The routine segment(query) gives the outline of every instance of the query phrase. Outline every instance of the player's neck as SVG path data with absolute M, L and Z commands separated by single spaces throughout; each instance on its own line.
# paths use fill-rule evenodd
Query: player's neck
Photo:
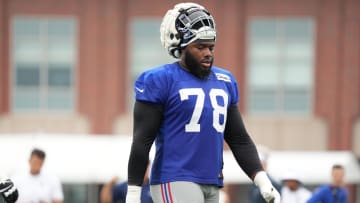
M 185 62 L 179 61 L 178 61 L 179 66 L 183 69 L 188 72 L 192 72 L 187 68 L 186 64 L 183 63 Z

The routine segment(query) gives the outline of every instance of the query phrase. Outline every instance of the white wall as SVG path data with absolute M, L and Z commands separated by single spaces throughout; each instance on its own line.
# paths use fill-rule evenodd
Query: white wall
M 95 135 L 73 134 L 0 134 L 0 174 L 4 173 L 9 176 L 21 170 L 27 170 L 28 166 L 28 158 L 33 147 L 38 147 L 44 150 L 47 154 L 43 171 L 55 174 L 65 183 L 102 183 L 109 180 L 112 176 L 116 175 L 125 180 L 127 176 L 127 165 L 131 144 L 131 137 L 126 135 Z M 283 174 L 290 169 L 295 169 L 300 174 L 305 184 L 316 184 L 328 182 L 330 179 L 330 171 L 332 164 L 337 163 L 344 164 L 346 171 L 346 182 L 360 184 L 360 167 L 355 157 L 351 152 L 343 151 L 271 151 L 268 162 L 268 170 L 271 175 L 280 180 Z M 224 174 L 226 183 L 250 183 L 250 179 L 245 175 L 237 164 L 231 152 L 227 150 L 224 154 Z M 153 157 L 154 149 L 149 156 Z

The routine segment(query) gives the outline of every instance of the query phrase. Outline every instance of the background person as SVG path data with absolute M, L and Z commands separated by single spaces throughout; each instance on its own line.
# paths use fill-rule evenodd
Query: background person
M 46 155 L 44 151 L 40 149 L 36 148 L 31 151 L 29 162 L 30 170 L 23 173 L 17 174 L 12 178 L 16 187 L 18 188 L 19 194 L 18 203 L 26 203 L 30 202 L 39 203 L 63 203 L 63 192 L 61 184 L 58 178 L 52 175 L 43 172 L 42 169 L 45 159 Z
M 300 175 L 293 170 L 288 170 L 290 171 L 286 172 L 282 180 L 283 185 L 281 191 L 281 202 L 284 203 L 306 203 L 307 201 L 311 196 L 311 191 L 304 187 L 301 181 Z
M 331 183 L 320 186 L 316 188 L 311 197 L 307 202 L 308 203 L 348 203 L 348 190 L 345 188 L 344 183 L 345 170 L 343 166 L 339 164 L 336 164 L 332 166 L 331 173 Z
M 119 178 L 116 176 L 102 186 L 100 193 L 100 203 L 125 203 L 126 199 L 128 183 L 127 181 L 120 181 L 119 183 Z M 141 203 L 153 203 L 150 192 L 150 187 L 149 180 L 148 176 L 150 168 L 150 163 L 149 165 L 146 172 L 142 186 L 141 195 Z

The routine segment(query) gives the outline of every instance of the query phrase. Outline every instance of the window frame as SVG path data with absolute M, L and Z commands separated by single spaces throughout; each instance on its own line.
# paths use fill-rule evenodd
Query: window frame
M 9 65 L 9 109 L 12 114 L 50 114 L 71 114 L 75 112 L 78 106 L 78 89 L 79 79 L 78 75 L 79 67 L 78 69 L 79 35 L 79 25 L 77 16 L 59 15 L 16 15 L 11 17 L 9 27 L 9 54 L 10 58 Z M 42 51 L 42 55 L 46 52 L 48 56 L 49 48 L 48 33 L 44 34 L 48 29 L 49 22 L 58 20 L 63 21 L 69 21 L 73 29 L 73 35 L 68 36 L 72 38 L 73 54 L 70 64 L 70 86 L 63 89 L 70 95 L 71 103 L 69 108 L 49 108 L 49 90 L 48 92 L 49 85 L 48 80 L 51 61 L 49 57 L 43 56 L 43 59 L 39 61 L 40 65 L 39 72 L 40 70 L 39 89 L 42 95 L 39 96 L 39 108 L 17 108 L 15 102 L 15 95 L 18 87 L 16 83 L 17 71 L 16 65 L 18 62 L 16 61 L 15 52 L 15 24 L 17 20 L 23 20 L 28 19 L 34 20 L 40 23 L 40 32 L 39 37 L 46 37 L 45 41 L 40 39 L 42 50 L 45 45 L 46 51 Z M 63 93 L 61 89 L 58 93 Z M 45 26 L 47 30 L 43 30 Z M 46 66 L 45 69 L 41 66 Z M 42 81 L 46 83 L 41 84 Z
M 310 16 L 270 17 L 261 16 L 253 16 L 247 21 L 246 34 L 247 39 L 246 52 L 246 77 L 247 95 L 245 104 L 245 108 L 248 114 L 264 116 L 268 115 L 271 116 L 275 115 L 280 116 L 304 116 L 312 114 L 314 106 L 315 85 L 316 53 L 316 22 L 314 18 Z M 285 47 L 289 45 L 289 41 L 281 42 L 281 34 L 284 37 L 285 29 L 285 24 L 292 20 L 300 20 L 308 23 L 310 30 L 309 34 L 310 40 L 308 41 L 311 46 L 310 61 L 310 72 L 311 80 L 308 84 L 308 90 L 304 85 L 306 91 L 307 89 L 309 93 L 305 95 L 308 96 L 307 103 L 308 107 L 300 111 L 292 111 L 286 110 L 285 97 L 285 90 L 292 86 L 286 85 L 284 73 L 288 66 L 278 64 L 285 63 L 288 58 L 284 57 L 284 52 L 280 52 L 275 58 L 269 58 L 276 61 L 276 68 L 278 71 L 278 77 L 282 78 L 278 85 L 273 89 L 275 92 L 274 96 L 275 104 L 274 109 L 264 111 L 260 109 L 256 110 L 252 109 L 251 104 L 253 95 L 251 94 L 254 90 L 254 86 L 251 82 L 251 77 L 253 76 L 251 73 L 253 57 L 251 54 L 251 50 L 252 46 L 251 41 L 254 40 L 251 35 L 251 27 L 253 22 L 260 21 L 271 21 L 277 26 L 275 27 L 276 33 L 276 40 L 275 44 L 277 49 L 281 49 L 278 47 Z M 279 36 L 279 29 L 281 33 Z M 293 89 L 299 89 L 297 87 Z

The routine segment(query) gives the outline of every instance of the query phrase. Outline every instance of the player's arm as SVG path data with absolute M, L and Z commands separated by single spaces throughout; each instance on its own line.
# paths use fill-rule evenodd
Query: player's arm
M 113 176 L 110 181 L 106 182 L 102 187 L 100 193 L 100 203 L 109 203 L 113 202 L 112 197 L 112 193 L 114 186 L 118 181 L 119 178 L 117 176 Z
M 134 120 L 133 139 L 128 165 L 128 187 L 127 202 L 130 202 L 130 198 L 135 198 L 136 202 L 140 201 L 140 196 L 141 186 L 143 182 L 149 159 L 149 152 L 154 141 L 161 123 L 162 119 L 162 113 L 163 111 L 162 106 L 150 103 L 140 101 L 136 101 L 133 114 Z
M 149 152 L 154 141 L 158 130 L 160 126 L 162 118 L 162 107 L 159 105 L 144 102 L 140 101 L 136 101 L 134 109 L 134 119 L 133 140 L 129 159 L 128 168 L 128 185 L 134 185 L 141 186 L 143 182 L 144 176 L 148 165 L 149 157 Z
M 328 190 L 325 190 L 325 187 L 319 187 L 317 188 L 316 188 L 314 192 L 313 192 L 311 196 L 307 201 L 306 203 L 315 203 L 322 202 L 324 198 L 324 196 L 325 198 L 328 192 Z
M 232 151 L 236 160 L 239 165 L 243 170 L 253 181 L 259 188 L 264 199 L 268 202 L 275 199 L 275 203 L 280 201 L 280 196 L 278 192 L 272 185 L 270 180 L 264 170 L 261 164 L 256 147 L 253 141 L 247 132 L 242 119 L 240 112 L 236 106 L 229 107 L 227 121 L 225 129 L 224 138 L 227 143 Z
M 253 179 L 257 172 L 264 170 L 261 164 L 257 151 L 256 147 L 254 143 L 249 135 L 246 130 L 238 108 L 235 105 L 228 110 L 228 117 L 225 129 L 224 138 L 227 143 L 232 151 L 237 162 L 246 174 L 252 179 Z

